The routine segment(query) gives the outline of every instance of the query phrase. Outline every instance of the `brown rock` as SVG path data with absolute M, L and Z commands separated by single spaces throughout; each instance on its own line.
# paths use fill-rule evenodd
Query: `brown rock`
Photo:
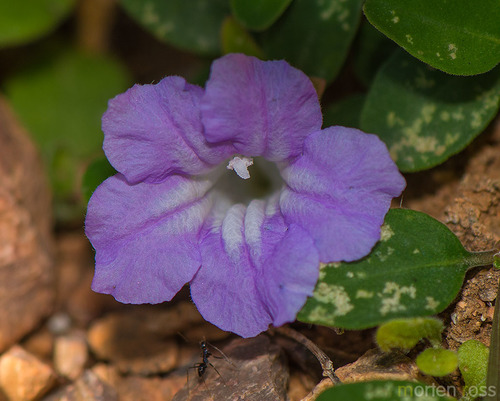
M 249 339 L 236 339 L 223 349 L 224 355 L 222 359 L 215 359 L 211 356 L 209 360 L 215 368 L 208 366 L 202 377 L 198 377 L 196 369 L 190 369 L 188 384 L 174 396 L 173 401 L 219 400 L 276 401 L 287 399 L 286 389 L 289 375 L 287 365 L 282 357 L 281 349 L 276 345 L 271 344 L 270 339 L 264 335 Z M 214 356 L 218 356 L 214 350 Z
M 4 354 L 0 359 L 0 386 L 10 401 L 29 401 L 38 399 L 49 390 L 50 390 L 55 383 L 56 376 L 50 366 L 42 362 L 34 356 L 18 346 L 14 346 Z
M 167 327 L 158 327 L 153 322 L 155 314 L 144 313 L 113 313 L 93 324 L 88 333 L 88 341 L 91 348 L 99 359 L 113 362 L 122 373 L 133 373 L 145 375 L 169 371 L 177 365 L 179 350 L 175 341 L 166 339 L 162 333 Z M 162 320 L 162 311 L 157 311 L 156 315 L 158 320 Z
M 43 399 L 43 401 L 118 401 L 118 397 L 116 391 L 107 384 L 100 380 L 98 376 L 88 369 L 77 381 Z
M 54 367 L 59 374 L 72 380 L 74 380 L 81 375 L 88 360 L 88 352 L 86 340 L 84 333 L 78 332 L 74 332 L 74 333 L 58 337 L 55 341 L 54 348 Z
M 39 157 L 33 145 L 17 122 L 3 98 L 0 98 L 0 351 L 4 350 L 30 331 L 51 311 L 54 298 L 53 283 L 54 279 L 51 231 L 52 227 L 50 198 L 48 186 Z

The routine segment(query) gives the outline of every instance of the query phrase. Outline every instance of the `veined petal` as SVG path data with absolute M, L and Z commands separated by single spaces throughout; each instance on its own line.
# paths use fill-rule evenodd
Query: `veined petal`
M 281 196 L 280 205 L 287 224 L 295 223 L 307 230 L 314 239 L 322 262 L 341 261 L 353 261 L 367 255 L 380 237 L 380 230 L 392 198 L 400 195 L 405 186 L 405 181 L 392 160 L 384 143 L 375 135 L 367 134 L 355 129 L 340 127 L 332 127 L 311 134 L 305 142 L 303 155 L 282 169 L 282 175 L 287 185 Z
M 244 337 L 252 337 L 267 329 L 269 324 L 280 325 L 293 320 L 308 296 L 312 294 L 318 276 L 319 266 L 318 255 L 311 238 L 306 231 L 296 226 L 287 227 L 272 201 L 266 202 L 258 200 L 251 202 L 248 207 L 238 204 L 233 206 L 222 221 L 215 219 L 207 224 L 206 233 L 201 242 L 202 266 L 190 283 L 192 298 L 204 318 L 222 329 L 234 332 Z
M 109 101 L 108 108 L 102 118 L 102 128 L 105 135 L 103 148 L 108 159 L 115 169 L 124 175 L 131 184 L 142 181 L 159 182 L 172 173 L 198 174 L 206 171 L 226 158 L 231 154 L 232 148 L 227 145 L 211 145 L 204 139 L 199 108 L 199 102 L 203 92 L 202 88 L 187 83 L 183 78 L 172 76 L 165 78 L 155 85 L 135 85 L 124 93 Z
M 317 94 L 309 78 L 302 72 L 292 67 L 284 61 L 264 61 L 241 54 L 230 54 L 215 61 L 212 66 L 211 76 L 206 85 L 206 90 L 201 102 L 202 118 L 205 129 L 205 137 L 211 142 L 232 141 L 237 153 L 249 156 L 261 156 L 271 161 L 282 161 L 301 153 L 304 139 L 312 132 L 321 128 L 322 116 Z
M 94 291 L 113 295 L 118 301 L 126 303 L 157 303 L 169 300 L 192 278 L 200 266 L 201 260 L 198 243 L 198 234 L 212 205 L 212 201 L 206 193 L 214 183 L 209 179 L 189 179 L 178 176 L 170 176 L 164 182 L 157 184 L 142 183 L 131 186 L 120 173 L 109 178 L 97 188 L 89 202 L 86 220 L 86 234 L 96 251 L 96 269 L 92 287 Z

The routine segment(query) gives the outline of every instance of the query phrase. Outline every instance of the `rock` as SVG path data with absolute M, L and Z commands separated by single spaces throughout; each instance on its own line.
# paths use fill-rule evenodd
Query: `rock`
M 54 280 L 51 205 L 50 194 L 42 165 L 35 148 L 24 131 L 14 117 L 4 99 L 0 97 L 0 352 L 6 349 L 37 326 L 41 319 L 48 315 L 52 309 L 55 294 L 53 286 Z
M 107 384 L 99 379 L 99 377 L 88 369 L 78 380 L 58 391 L 43 399 L 43 401 L 118 401 L 118 397 L 116 391 Z
M 159 335 L 149 330 L 144 321 L 136 320 L 133 316 L 119 313 L 110 315 L 91 326 L 88 333 L 88 341 L 91 348 L 99 359 L 113 362 L 122 373 L 133 373 L 147 375 L 169 371 L 177 365 L 179 351 L 175 341 L 166 339 Z
M 54 367 L 59 374 L 69 379 L 74 380 L 81 375 L 88 360 L 88 352 L 85 334 L 81 332 L 74 332 L 74 333 L 58 337 L 55 341 L 54 348 Z
M 0 359 L 0 386 L 10 401 L 27 401 L 36 400 L 52 388 L 55 383 L 56 376 L 50 366 L 42 362 L 34 356 L 18 346 L 12 346 Z
M 44 361 L 47 362 L 51 361 L 53 353 L 54 338 L 51 332 L 47 328 L 45 325 L 38 330 L 34 332 L 21 343 L 22 347 L 28 352 L 34 355 Z
M 198 377 L 196 369 L 190 369 L 187 385 L 174 396 L 173 401 L 200 401 L 209 399 L 218 400 L 234 400 L 239 399 L 249 401 L 278 401 L 287 399 L 288 368 L 279 346 L 271 344 L 270 339 L 263 334 L 254 338 L 233 340 L 224 350 L 224 355 L 219 355 L 215 349 L 209 360 L 213 366 L 208 366 L 202 377 Z M 216 356 L 222 356 L 222 359 L 215 359 Z

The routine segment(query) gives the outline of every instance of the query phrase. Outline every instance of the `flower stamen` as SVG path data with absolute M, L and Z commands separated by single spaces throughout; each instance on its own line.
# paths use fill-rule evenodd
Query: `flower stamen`
M 239 177 L 246 180 L 250 178 L 250 174 L 248 170 L 249 166 L 253 165 L 253 159 L 248 157 L 242 156 L 236 156 L 231 160 L 230 160 L 227 166 L 227 170 L 234 170 Z

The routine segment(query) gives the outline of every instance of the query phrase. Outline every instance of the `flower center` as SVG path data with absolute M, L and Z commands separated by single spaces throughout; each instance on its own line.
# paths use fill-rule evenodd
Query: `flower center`
M 226 169 L 235 171 L 234 173 L 230 172 L 221 175 L 214 188 L 223 193 L 234 203 L 239 203 L 248 204 L 251 200 L 265 198 L 281 188 L 283 184 L 283 180 L 275 163 L 266 160 L 260 157 L 255 158 L 238 155 L 232 158 L 227 164 Z M 249 169 L 251 165 L 251 177 Z
M 246 180 L 250 178 L 250 174 L 248 170 L 249 166 L 253 165 L 253 159 L 248 157 L 242 156 L 236 156 L 231 160 L 230 160 L 227 166 L 227 169 L 234 170 L 239 177 Z

